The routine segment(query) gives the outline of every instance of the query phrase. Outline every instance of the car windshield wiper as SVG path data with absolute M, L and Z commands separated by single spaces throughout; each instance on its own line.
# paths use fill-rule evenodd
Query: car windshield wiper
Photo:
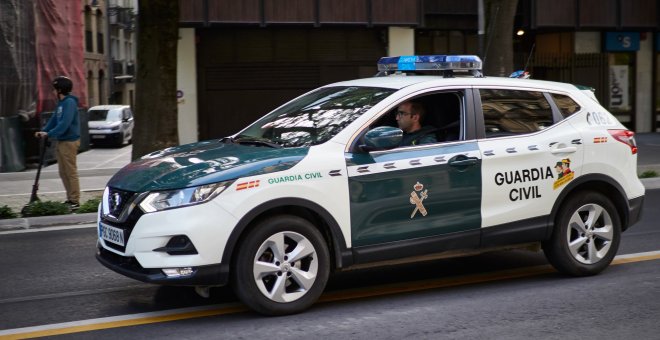
M 271 147 L 272 148 L 280 148 L 284 147 L 282 145 L 268 139 L 264 138 L 259 138 L 247 136 L 238 136 L 237 138 L 233 138 L 230 140 L 234 143 L 243 144 L 252 144 Z

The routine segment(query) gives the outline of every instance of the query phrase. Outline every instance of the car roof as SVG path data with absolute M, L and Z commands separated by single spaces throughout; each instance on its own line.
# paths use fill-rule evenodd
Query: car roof
M 128 105 L 100 105 L 92 107 L 88 110 L 110 110 L 117 109 L 130 108 L 130 106 Z
M 376 87 L 396 89 L 401 89 L 411 85 L 422 84 L 427 87 L 450 86 L 487 86 L 524 87 L 565 92 L 572 92 L 577 90 L 576 86 L 572 84 L 548 81 L 526 79 L 495 77 L 484 77 L 480 78 L 470 77 L 461 77 L 445 78 L 440 76 L 418 75 L 393 74 L 388 76 L 367 78 L 341 82 L 327 85 L 328 86 L 353 86 Z

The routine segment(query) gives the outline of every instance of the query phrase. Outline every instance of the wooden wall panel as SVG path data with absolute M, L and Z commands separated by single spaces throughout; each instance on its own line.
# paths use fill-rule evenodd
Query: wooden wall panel
M 208 12 L 209 22 L 232 23 L 259 23 L 261 19 L 260 16 L 260 7 L 259 0 L 208 0 Z
M 315 20 L 315 0 L 264 0 L 265 23 L 313 23 Z
M 593 27 L 596 28 L 612 28 L 617 26 L 617 0 L 579 0 L 579 23 L 580 27 L 585 28 Z
M 535 12 L 531 15 L 535 15 L 535 20 L 536 27 L 575 27 L 576 23 L 576 0 L 535 0 Z
M 653 28 L 657 27 L 658 23 L 657 14 L 658 16 L 658 5 L 656 0 L 629 0 L 625 1 L 621 1 L 621 27 L 644 27 Z
M 179 1 L 180 17 L 180 22 L 185 23 L 203 23 L 205 19 L 204 10 L 203 6 L 205 0 L 190 0 L 186 1 Z
M 319 0 L 319 18 L 321 24 L 328 23 L 368 23 L 368 2 L 365 0 Z
M 420 14 L 421 8 L 419 8 L 420 1 L 416 0 L 399 0 L 395 1 L 391 0 L 372 0 L 372 24 L 403 24 L 420 25 Z
M 478 15 L 478 0 L 465 0 L 457 1 L 435 0 L 424 0 L 424 14 L 435 14 L 468 15 Z

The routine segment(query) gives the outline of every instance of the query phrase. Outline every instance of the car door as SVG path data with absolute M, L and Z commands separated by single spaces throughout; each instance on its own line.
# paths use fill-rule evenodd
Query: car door
M 395 148 L 390 150 L 363 152 L 356 148 L 346 154 L 349 182 L 351 225 L 352 242 L 357 261 L 369 261 L 439 251 L 447 247 L 476 247 L 480 227 L 481 163 L 478 145 L 470 132 L 463 128 L 459 140 L 443 141 L 434 144 Z M 457 97 L 456 114 L 462 128 L 466 126 L 467 117 L 466 112 L 472 109 L 470 91 L 454 91 L 450 93 Z M 427 106 L 432 106 L 433 97 L 426 97 Z M 447 242 L 447 235 L 456 235 L 452 242 Z M 447 114 L 447 112 L 431 112 L 438 114 Z M 396 110 L 397 103 L 389 110 Z
M 478 111 L 477 118 L 480 131 L 479 147 L 483 156 L 482 172 L 483 194 L 481 203 L 482 207 L 483 246 L 540 240 L 546 236 L 548 217 L 558 196 L 568 183 L 580 175 L 583 156 L 583 147 L 580 133 L 561 117 L 548 93 L 535 89 L 507 88 L 480 88 L 476 97 Z

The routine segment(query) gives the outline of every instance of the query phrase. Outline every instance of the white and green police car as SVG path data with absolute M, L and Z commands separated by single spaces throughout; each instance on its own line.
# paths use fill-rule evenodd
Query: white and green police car
M 201 295 L 211 286 L 232 285 L 239 298 L 252 309 L 265 314 L 287 314 L 305 310 L 321 295 L 331 272 L 396 259 L 412 260 L 422 255 L 439 254 L 447 256 L 521 246 L 541 245 L 550 263 L 561 272 L 577 276 L 597 274 L 610 264 L 620 243 L 621 233 L 639 220 L 645 191 L 636 174 L 637 150 L 633 132 L 627 130 L 586 90 L 569 84 L 521 79 L 480 77 L 480 60 L 473 56 L 408 56 L 383 58 L 379 62 L 380 76 L 331 84 L 302 95 L 280 107 L 231 137 L 175 147 L 149 154 L 121 169 L 108 183 L 99 211 L 97 259 L 106 267 L 134 279 L 159 284 L 196 286 Z M 432 127 L 436 143 L 400 146 L 403 133 L 397 126 L 397 110 L 401 103 L 415 101 L 425 109 L 423 125 Z M 424 70 L 435 70 L 436 75 L 418 75 Z M 468 77 L 452 76 L 467 70 Z

